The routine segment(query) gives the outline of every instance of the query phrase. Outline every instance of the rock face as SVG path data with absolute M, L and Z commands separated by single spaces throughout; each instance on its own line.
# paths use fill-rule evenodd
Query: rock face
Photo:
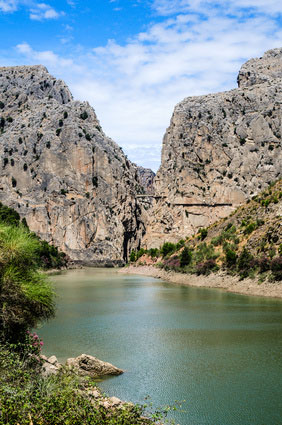
M 64 82 L 51 76 L 43 66 L 0 67 L 0 201 L 18 211 L 21 216 L 26 218 L 29 227 L 43 239 L 55 245 L 76 261 L 92 264 L 110 265 L 123 263 L 131 249 L 138 249 L 144 231 L 143 208 L 136 197 L 136 193 L 143 193 L 138 178 L 137 167 L 129 161 L 118 146 L 104 134 L 94 111 L 87 102 L 74 101 L 70 92 Z
M 141 184 L 144 188 L 145 193 L 150 195 L 154 195 L 155 191 L 154 188 L 154 184 L 155 174 L 152 170 L 148 168 L 144 168 L 140 166 L 139 165 L 137 169 L 139 178 Z
M 77 371 L 78 374 L 84 376 L 90 376 L 94 378 L 103 376 L 108 375 L 120 375 L 124 371 L 116 367 L 109 363 L 101 361 L 95 357 L 83 354 L 75 358 L 69 358 L 66 362 L 66 366 L 72 368 Z
M 196 232 L 198 228 L 207 226 L 219 219 L 228 215 L 239 205 L 266 187 L 271 182 L 282 176 L 282 152 L 281 148 L 282 122 L 281 104 L 282 100 L 282 49 L 276 49 L 267 52 L 262 58 L 249 60 L 241 69 L 238 78 L 239 88 L 226 92 L 186 98 L 176 106 L 168 129 L 164 137 L 161 166 L 155 178 L 155 188 L 157 197 L 152 211 L 143 244 L 147 248 L 156 247 L 165 241 L 176 241 Z

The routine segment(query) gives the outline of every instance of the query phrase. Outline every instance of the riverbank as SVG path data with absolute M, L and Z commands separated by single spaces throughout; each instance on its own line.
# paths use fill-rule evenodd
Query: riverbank
M 132 265 L 122 269 L 118 272 L 125 274 L 138 274 L 162 279 L 171 283 L 189 286 L 221 289 L 226 291 L 245 295 L 269 297 L 278 298 L 282 298 L 282 283 L 261 283 L 256 279 L 252 279 L 248 278 L 240 281 L 238 276 L 234 276 L 228 275 L 224 272 L 212 273 L 209 276 L 179 273 L 172 271 L 167 271 L 151 266 L 134 266 Z

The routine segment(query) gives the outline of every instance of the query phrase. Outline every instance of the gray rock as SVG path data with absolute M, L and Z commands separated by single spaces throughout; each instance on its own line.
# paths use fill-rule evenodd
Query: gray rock
M 135 195 L 143 191 L 138 179 L 137 166 L 128 160 L 120 147 L 104 134 L 93 108 L 86 102 L 74 101 L 70 92 L 64 82 L 51 76 L 44 66 L 0 67 L 0 99 L 1 103 L 0 116 L 0 201 L 18 211 L 21 217 L 25 217 L 31 230 L 45 240 L 61 249 L 74 261 L 92 265 L 122 265 L 131 250 L 139 247 L 144 231 L 144 207 Z
M 44 377 L 48 377 L 48 376 L 57 374 L 59 371 L 60 367 L 56 366 L 55 365 L 48 362 L 45 362 L 42 366 L 42 374 Z
M 48 362 L 53 365 L 55 365 L 59 364 L 59 363 L 55 355 L 52 356 L 48 358 Z
M 123 370 L 119 369 L 111 364 L 100 360 L 95 357 L 83 354 L 75 358 L 69 358 L 66 362 L 66 366 L 75 370 L 79 375 L 86 376 L 90 376 L 94 378 L 107 375 L 119 375 L 123 373 Z
M 154 188 L 154 184 L 155 174 L 151 169 L 138 166 L 137 169 L 138 174 L 141 185 L 144 187 L 144 193 L 151 194 L 149 195 L 154 195 L 155 191 Z
M 249 60 L 241 69 L 238 78 L 239 88 L 226 92 L 186 98 L 176 106 L 168 129 L 164 137 L 162 152 L 162 163 L 154 181 L 157 198 L 149 215 L 149 221 L 143 241 L 143 246 L 148 248 L 157 247 L 165 241 L 175 242 L 197 232 L 199 228 L 208 226 L 219 219 L 227 216 L 239 206 L 268 186 L 269 183 L 282 177 L 282 151 L 281 146 L 282 128 L 281 124 L 282 118 L 281 108 L 282 100 L 282 48 L 268 51 L 262 58 Z

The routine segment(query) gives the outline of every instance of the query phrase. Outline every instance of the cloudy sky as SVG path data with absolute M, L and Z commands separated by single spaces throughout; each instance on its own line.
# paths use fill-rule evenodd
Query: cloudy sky
M 105 132 L 122 146 L 129 158 L 139 164 L 156 170 L 159 166 L 162 138 L 176 103 L 185 97 L 230 89 L 236 87 L 236 77 L 241 64 L 250 58 L 260 56 L 268 49 L 282 46 L 282 4 L 281 0 L 110 0 L 64 0 L 41 2 L 30 0 L 0 0 L 0 21 L 1 33 L 0 66 L 43 63 L 54 76 L 64 79 L 77 99 L 88 100 L 95 109 Z

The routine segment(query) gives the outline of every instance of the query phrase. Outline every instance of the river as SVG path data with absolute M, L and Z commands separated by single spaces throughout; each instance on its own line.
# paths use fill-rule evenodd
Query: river
M 108 394 L 126 400 L 142 403 L 148 394 L 155 407 L 186 400 L 181 410 L 171 414 L 180 425 L 282 425 L 282 304 L 281 300 L 236 295 L 217 290 L 177 286 L 153 278 L 134 275 L 123 275 L 112 269 L 93 269 L 69 270 L 51 277 L 57 293 L 57 316 L 37 331 L 44 341 L 44 355 L 55 354 L 60 361 L 86 353 L 110 362 L 126 371 L 123 375 L 104 380 L 98 384 Z

